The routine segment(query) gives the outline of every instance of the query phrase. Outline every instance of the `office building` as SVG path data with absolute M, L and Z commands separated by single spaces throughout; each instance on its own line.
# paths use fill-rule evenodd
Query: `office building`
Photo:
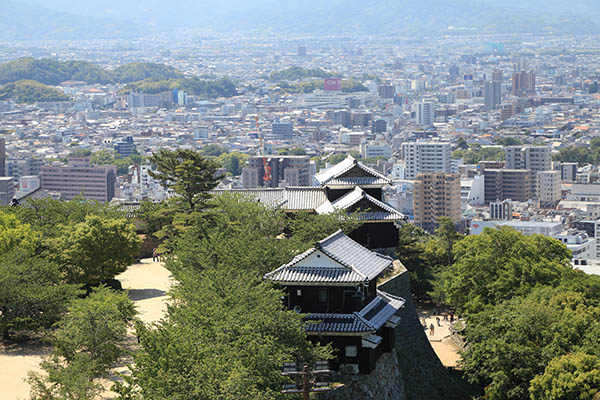
M 561 180 L 565 182 L 575 182 L 576 180 L 578 169 L 578 164 L 576 163 L 562 163 L 561 166 Z
M 0 177 L 0 205 L 9 205 L 14 197 L 15 191 L 15 186 L 14 181 L 12 177 Z
M 115 151 L 122 157 L 128 157 L 135 153 L 136 149 L 136 145 L 134 144 L 133 137 L 129 136 L 127 136 L 124 140 L 115 144 Z
M 5 139 L 1 138 L 0 139 L 0 176 L 5 176 L 6 152 Z
M 451 154 L 450 143 L 442 142 L 410 142 L 402 144 L 402 149 L 403 155 L 406 165 L 406 179 L 410 180 L 415 179 L 419 173 L 434 172 L 440 172 L 451 173 Z
M 5 165 L 5 176 L 9 176 L 13 178 L 16 186 L 19 182 L 19 178 L 26 176 L 39 176 L 43 162 L 42 160 L 33 158 L 28 159 L 16 160 L 8 160 Z
M 360 152 L 362 157 L 365 158 L 384 157 L 387 159 L 391 158 L 393 154 L 392 147 L 389 145 L 384 144 L 368 143 L 361 143 L 359 147 Z
M 301 57 L 307 56 L 307 47 L 303 45 L 298 45 L 297 50 L 297 55 Z
M 501 102 L 501 81 L 486 81 L 484 84 L 484 103 L 486 110 L 495 110 L 500 106 Z
M 69 165 L 52 165 L 41 167 L 41 186 L 42 190 L 61 193 L 62 198 L 66 200 L 70 200 L 80 195 L 87 199 L 103 202 L 108 202 L 115 196 L 116 170 L 114 166 L 96 166 L 90 165 L 88 158 L 69 158 Z
M 495 169 L 485 169 L 483 173 L 484 175 L 485 197 L 485 204 L 509 199 L 514 201 L 525 202 L 532 198 L 531 172 L 527 170 Z
M 268 187 L 275 188 L 285 186 L 310 186 L 312 180 L 310 172 L 310 158 L 307 156 L 269 156 L 263 157 L 259 156 L 249 157 L 246 165 L 242 171 L 242 181 L 244 189 L 249 189 L 263 187 Z
M 272 123 L 272 134 L 275 139 L 284 140 L 289 140 L 293 139 L 293 124 L 290 122 L 281 122 L 277 121 Z
M 434 172 L 435 173 L 422 173 L 418 175 L 414 183 L 414 223 L 429 231 L 433 231 L 438 224 L 440 217 L 448 217 L 456 224 L 460 223 L 461 217 L 461 186 L 460 175 Z
M 416 121 L 418 125 L 425 126 L 429 126 L 433 125 L 433 122 L 435 118 L 434 112 L 434 108 L 433 103 L 427 102 L 422 102 L 417 104 L 416 113 Z

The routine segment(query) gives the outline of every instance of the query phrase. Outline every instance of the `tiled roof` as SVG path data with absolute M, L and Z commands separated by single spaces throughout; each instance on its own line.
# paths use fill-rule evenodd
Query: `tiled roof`
M 399 297 L 397 297 L 381 291 L 377 291 L 377 296 L 364 308 L 357 314 L 376 329 L 378 329 L 382 326 L 405 304 L 405 300 Z
M 282 284 L 289 283 L 295 283 L 299 282 L 304 284 L 319 283 L 331 284 L 342 283 L 352 283 L 357 284 L 365 282 L 367 278 L 354 270 L 346 267 L 338 268 L 316 268 L 297 266 L 299 267 L 289 267 L 285 266 L 279 268 L 271 273 L 267 274 L 266 277 L 271 280 Z
M 382 272 L 392 264 L 393 260 L 389 257 L 372 251 L 364 247 L 347 236 L 340 229 L 338 231 L 317 243 L 316 247 L 332 258 L 344 265 L 349 266 L 371 280 L 375 278 Z
M 215 194 L 228 193 L 236 193 L 249 196 L 255 199 L 259 202 L 272 207 L 280 207 L 287 210 L 314 210 L 322 204 L 327 201 L 325 189 L 321 187 L 312 187 L 308 186 L 306 187 L 267 188 L 261 189 L 235 189 L 231 190 L 221 189 L 211 191 Z
M 253 198 L 257 201 L 271 207 L 279 207 L 283 205 L 286 201 L 286 196 L 285 189 L 281 188 L 265 188 L 263 189 L 216 189 L 210 192 L 214 194 L 231 193 L 248 196 Z
M 404 220 L 407 218 L 395 209 L 387 204 L 371 196 L 358 186 L 356 186 L 354 190 L 346 194 L 333 202 L 326 202 L 316 209 L 316 212 L 320 214 L 330 213 L 336 210 L 347 210 L 355 204 L 364 199 L 373 204 L 373 210 L 369 211 L 363 212 L 360 218 L 364 220 L 372 221 L 391 220 Z
M 384 325 L 398 310 L 404 306 L 406 300 L 381 291 L 378 291 L 376 296 L 362 311 L 349 314 L 340 314 L 312 313 L 305 317 L 305 321 L 319 321 L 321 322 L 308 324 L 306 328 L 308 333 L 355 333 L 359 334 L 372 333 L 376 331 Z
M 307 332 L 312 333 L 362 333 L 375 332 L 374 328 L 355 313 L 351 314 L 310 314 L 304 319 L 307 321 L 319 321 L 321 322 L 308 324 L 306 328 Z
M 284 207 L 289 210 L 314 210 L 327 201 L 325 189 L 321 187 L 286 187 L 286 194 L 287 202 Z
M 346 284 L 359 283 L 373 280 L 393 263 L 391 258 L 372 251 L 364 247 L 347 236 L 339 229 L 338 231 L 326 238 L 316 243 L 314 247 L 297 256 L 290 262 L 265 275 L 265 279 L 284 284 L 294 282 L 304 282 L 308 284 L 320 283 L 333 284 Z M 301 262 L 316 251 L 319 251 L 334 261 L 335 268 L 331 266 L 331 261 L 322 261 L 318 264 L 307 265 Z
M 315 175 L 315 177 L 321 185 L 340 186 L 367 185 L 381 185 L 390 184 L 392 181 L 373 169 L 366 166 L 358 161 L 353 157 L 350 154 L 346 159 L 335 165 Z M 346 177 L 343 175 L 356 167 L 365 173 L 365 176 L 361 177 Z

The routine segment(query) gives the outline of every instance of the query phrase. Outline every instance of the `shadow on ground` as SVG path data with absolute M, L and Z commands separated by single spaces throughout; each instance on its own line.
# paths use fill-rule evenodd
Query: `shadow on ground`
M 128 294 L 129 298 L 133 301 L 139 301 L 159 297 L 166 295 L 165 291 L 157 289 L 129 289 Z

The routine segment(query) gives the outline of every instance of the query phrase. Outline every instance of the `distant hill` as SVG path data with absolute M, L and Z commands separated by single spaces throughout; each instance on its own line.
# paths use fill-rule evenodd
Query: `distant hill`
M 418 35 L 456 33 L 600 33 L 600 0 L 405 0 L 251 0 L 180 0 L 173 2 L 158 0 L 89 0 L 78 2 L 70 0 L 0 0 L 0 38 L 70 39 L 116 37 L 127 38 L 144 33 L 168 32 L 174 28 L 206 33 L 216 32 L 229 33 L 236 32 L 271 33 L 301 35 Z
M 203 99 L 215 99 L 221 97 L 232 97 L 238 94 L 234 83 L 228 78 L 222 78 L 214 80 L 204 80 L 197 77 L 182 79 L 154 80 L 150 79 L 131 83 L 121 90 L 120 94 L 127 94 L 131 92 L 146 93 L 160 93 L 168 90 L 179 89 Z
M 291 80 L 298 80 L 308 78 L 328 78 L 334 75 L 319 68 L 309 69 L 304 69 L 297 66 L 293 66 L 279 71 L 273 71 L 269 76 L 270 81 Z
M 45 2 L 38 5 L 31 5 L 27 3 L 9 0 L 0 0 L 0 41 L 23 40 L 58 40 L 81 39 L 98 39 L 128 37 L 137 37 L 142 32 L 147 32 L 141 29 L 139 25 L 129 22 L 125 22 L 109 18 L 101 18 L 94 16 L 84 16 L 63 12 L 51 10 Z
M 65 81 L 72 80 L 85 81 L 91 84 L 126 83 L 147 79 L 160 80 L 174 78 L 182 78 L 183 74 L 172 67 L 160 64 L 148 63 L 131 63 L 120 66 L 113 71 L 107 70 L 95 64 L 82 61 L 61 61 L 50 59 L 20 58 L 0 65 L 0 84 L 3 84 L 20 80 L 34 80 L 49 85 L 57 85 Z
M 120 66 L 113 71 L 115 81 L 119 83 L 127 83 L 149 79 L 159 80 L 183 78 L 183 74 L 172 67 L 162 64 L 134 62 L 136 63 L 130 63 Z
M 21 103 L 47 102 L 58 101 L 66 101 L 71 98 L 59 90 L 48 86 L 36 81 L 30 80 L 20 80 L 20 81 L 9 83 L 0 87 L 0 100 L 12 100 Z

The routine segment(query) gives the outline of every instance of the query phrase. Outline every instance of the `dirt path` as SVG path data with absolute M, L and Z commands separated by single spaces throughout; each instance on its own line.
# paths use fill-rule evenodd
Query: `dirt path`
M 449 338 L 451 333 L 449 329 L 450 325 L 450 321 L 444 321 L 443 315 L 435 315 L 431 309 L 424 309 L 417 306 L 417 311 L 421 322 L 425 324 L 426 328 L 425 332 L 436 354 L 444 366 L 451 367 L 456 367 L 461 357 L 456 346 Z M 430 327 L 433 323 L 434 327 L 433 335 L 431 335 Z M 439 326 L 436 317 L 439 317 Z
M 158 321 L 164 315 L 166 308 L 167 292 L 170 286 L 170 273 L 159 263 L 153 263 L 151 259 L 143 259 L 140 264 L 135 264 L 129 267 L 127 271 L 116 277 L 121 281 L 123 289 L 129 289 L 130 298 L 134 301 L 141 319 L 146 323 Z M 29 370 L 39 371 L 39 364 L 43 356 L 50 352 L 50 347 L 41 345 L 37 343 L 18 343 L 7 346 L 0 345 L 0 400 L 11 400 L 16 399 L 23 400 L 29 398 L 29 386 L 24 381 Z

